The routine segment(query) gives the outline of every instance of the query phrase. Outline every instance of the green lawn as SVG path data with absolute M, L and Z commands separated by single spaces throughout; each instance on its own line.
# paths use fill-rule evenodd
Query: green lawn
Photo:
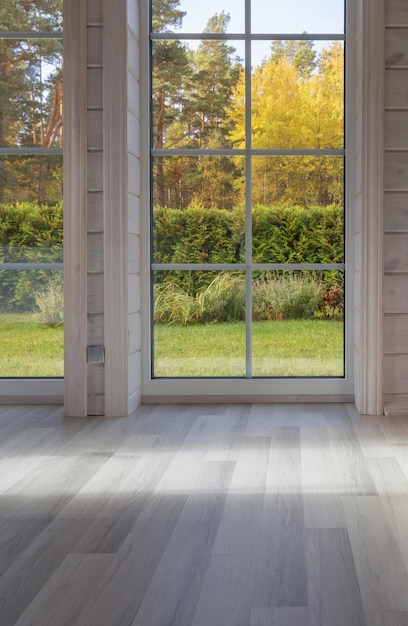
M 290 320 L 253 322 L 253 376 L 343 376 L 343 322 L 316 320 Z M 243 323 L 236 323 L 197 325 L 183 327 L 175 326 L 155 325 L 155 356 L 154 373 L 156 377 L 169 376 L 245 376 L 245 328 Z
M 342 322 L 315 320 L 296 320 L 273 322 L 254 322 L 253 327 L 253 376 L 341 376 L 343 372 L 343 326 Z M 155 326 L 155 376 L 245 376 L 245 328 L 243 322 L 219 324 L 195 325 L 185 327 L 160 325 Z M 63 327 L 49 328 L 33 323 L 27 315 L 0 315 L 0 377 L 63 376 Z
M 63 376 L 63 327 L 59 326 L 55 328 L 43 327 L 31 321 L 29 316 L 19 315 L 0 315 L 0 377 L 56 377 Z

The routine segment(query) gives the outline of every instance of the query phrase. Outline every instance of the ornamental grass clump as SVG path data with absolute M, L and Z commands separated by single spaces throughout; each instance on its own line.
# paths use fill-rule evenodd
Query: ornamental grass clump
M 253 291 L 253 320 L 274 320 L 307 319 L 312 318 L 319 309 L 323 294 L 323 286 L 317 279 L 307 276 L 290 274 L 286 276 L 276 276 L 272 274 L 255 281 Z
M 62 279 L 57 279 L 51 281 L 45 289 L 38 291 L 35 295 L 35 311 L 31 316 L 33 321 L 43 326 L 56 327 L 63 324 L 64 320 L 64 302 L 63 283 Z

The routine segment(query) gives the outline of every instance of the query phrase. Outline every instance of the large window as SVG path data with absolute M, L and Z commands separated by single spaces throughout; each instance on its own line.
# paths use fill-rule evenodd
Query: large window
M 253 0 L 220 0 L 198 5 L 186 0 L 151 0 L 151 218 L 152 378 L 310 378 L 341 379 L 346 376 L 345 351 L 345 153 L 344 77 L 345 57 L 345 8 L 343 0 L 288 0 L 284 2 Z
M 62 228 L 62 155 L 63 142 L 62 119 L 62 0 L 38 1 L 0 0 L 0 69 L 1 75 L 0 98 L 0 378 L 27 377 L 58 377 L 63 375 Z

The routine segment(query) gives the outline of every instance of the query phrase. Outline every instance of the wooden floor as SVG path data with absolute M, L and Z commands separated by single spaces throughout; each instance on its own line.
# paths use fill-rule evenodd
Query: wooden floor
M 142 407 L 133 417 L 119 419 L 63 419 L 61 407 L 0 407 L 0 626 L 131 626 L 406 626 L 408 622 L 408 417 L 361 417 L 351 405 L 231 405 L 215 406 Z

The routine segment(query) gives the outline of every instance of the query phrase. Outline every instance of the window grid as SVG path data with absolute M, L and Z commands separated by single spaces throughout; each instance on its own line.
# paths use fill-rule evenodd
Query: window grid
M 0 147 L 0 156 L 40 156 L 63 155 L 63 148 L 27 147 Z M 63 31 L 58 30 L 54 31 L 0 31 L 0 40 L 39 39 L 57 39 L 62 40 L 63 36 Z M 0 270 L 16 271 L 23 270 L 41 270 L 50 271 L 63 269 L 63 263 L 49 263 L 45 262 L 39 263 L 9 263 L 0 263 Z
M 285 270 L 342 270 L 345 275 L 346 263 L 253 263 L 252 258 L 252 157 L 257 156 L 331 156 L 346 157 L 346 148 L 338 149 L 252 149 L 252 41 L 346 41 L 346 33 L 251 33 L 251 0 L 245 0 L 245 33 L 186 33 L 168 32 L 162 33 L 150 32 L 150 42 L 164 40 L 186 40 L 245 41 L 245 47 L 245 149 L 196 149 L 192 148 L 172 149 L 150 149 L 151 162 L 154 157 L 161 156 L 245 156 L 245 177 L 246 181 L 245 200 L 245 263 L 238 264 L 184 263 L 154 263 L 151 257 L 151 290 L 153 286 L 153 272 L 159 270 L 200 270 L 245 271 L 246 293 L 245 324 L 246 328 L 246 379 L 252 379 L 252 275 L 254 271 Z M 154 322 L 151 318 L 151 372 L 154 379 Z M 151 226 L 151 240 L 153 235 Z M 150 252 L 153 254 L 153 245 Z M 345 357 L 343 360 L 345 369 Z M 346 377 L 344 372 L 342 378 Z

